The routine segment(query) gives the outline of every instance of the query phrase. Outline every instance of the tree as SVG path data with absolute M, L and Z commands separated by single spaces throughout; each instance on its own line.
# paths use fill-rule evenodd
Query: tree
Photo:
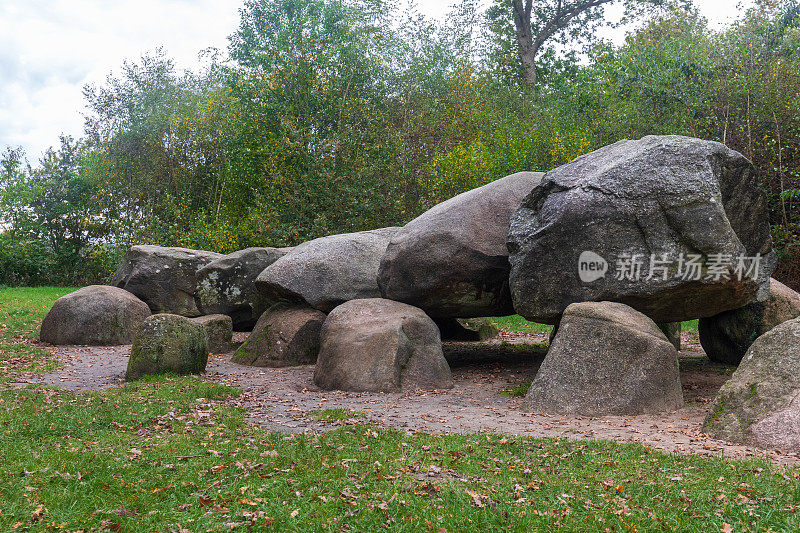
M 538 82 L 537 59 L 547 43 L 554 40 L 564 45 L 585 40 L 591 37 L 598 26 L 603 22 L 603 7 L 618 0 L 535 0 L 510 0 L 510 8 L 516 33 L 516 41 L 524 80 L 530 87 Z M 644 9 L 667 9 L 680 5 L 685 7 L 691 4 L 689 0 L 624 0 L 628 17 L 634 16 Z M 508 0 L 500 0 L 500 5 L 508 4 Z
M 0 219 L 5 227 L 2 233 L 3 247 L 15 250 L 10 257 L 0 256 L 0 282 L 24 280 L 28 282 L 74 282 L 94 277 L 93 264 L 89 257 L 89 246 L 108 236 L 108 218 L 98 207 L 95 196 L 97 189 L 84 170 L 87 154 L 84 144 L 67 136 L 61 136 L 59 150 L 48 149 L 36 168 L 24 164 L 22 151 L 7 150 L 0 161 Z

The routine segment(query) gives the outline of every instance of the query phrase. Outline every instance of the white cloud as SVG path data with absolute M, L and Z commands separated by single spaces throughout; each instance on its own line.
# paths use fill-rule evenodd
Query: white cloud
M 162 45 L 180 68 L 196 68 L 198 51 L 211 46 L 225 49 L 228 35 L 236 29 L 242 0 L 0 0 L 0 147 L 22 145 L 33 160 L 47 147 L 56 144 L 60 132 L 78 136 L 82 134 L 83 84 L 102 83 L 111 71 L 117 71 L 125 59 L 133 60 Z

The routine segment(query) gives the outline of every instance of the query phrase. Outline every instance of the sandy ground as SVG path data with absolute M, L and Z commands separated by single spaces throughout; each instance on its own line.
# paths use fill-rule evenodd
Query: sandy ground
M 455 386 L 452 390 L 432 391 L 408 391 L 401 393 L 351 393 L 319 390 L 313 383 L 313 366 L 273 369 L 247 367 L 230 363 L 230 354 L 211 355 L 204 379 L 242 388 L 242 396 L 227 401 L 247 409 L 251 421 L 276 431 L 297 432 L 329 429 L 352 421 L 325 422 L 312 420 L 310 412 L 321 409 L 346 408 L 363 412 L 365 416 L 357 421 L 367 420 L 383 426 L 436 433 L 469 433 L 487 431 L 509 434 L 576 439 L 602 439 L 620 442 L 640 442 L 652 448 L 676 453 L 714 455 L 730 458 L 765 457 L 782 464 L 800 464 L 799 455 L 734 445 L 709 438 L 700 431 L 709 404 L 719 388 L 731 376 L 728 369 L 709 363 L 696 344 L 689 342 L 681 354 L 681 375 L 686 407 L 673 413 L 627 417 L 561 417 L 521 412 L 521 399 L 504 395 L 503 391 L 533 378 L 543 357 L 542 349 L 529 345 L 544 338 L 509 336 L 486 343 L 445 343 L 445 352 L 454 374 Z M 74 391 L 98 390 L 122 385 L 130 347 L 44 347 L 56 353 L 65 366 L 59 371 L 41 376 L 27 376 L 14 385 L 21 386 L 33 383 L 55 386 Z

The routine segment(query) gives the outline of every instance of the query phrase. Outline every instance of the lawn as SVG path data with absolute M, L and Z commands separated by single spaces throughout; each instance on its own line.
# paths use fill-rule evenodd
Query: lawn
M 365 425 L 350 425 L 325 433 L 305 435 L 274 434 L 244 422 L 244 411 L 227 406 L 224 400 L 241 392 L 231 387 L 206 383 L 199 378 L 166 376 L 100 392 L 77 394 L 44 388 L 0 389 L 0 531 L 77 531 L 81 530 L 140 531 L 358 530 L 447 531 L 504 529 L 521 531 L 560 526 L 572 531 L 768 531 L 797 530 L 800 523 L 800 469 L 774 466 L 764 461 L 731 462 L 715 458 L 678 456 L 656 452 L 640 445 L 590 441 L 545 440 L 489 434 L 461 436 L 411 433 Z M 0 290 L 5 347 L 26 346 L 19 338 L 35 336 L 36 324 L 61 289 Z M 320 419 L 359 421 L 359 412 L 327 410 L 313 413 Z M 42 371 L 38 351 L 24 354 L 15 365 Z
M 38 337 L 38 329 L 41 321 L 56 299 L 77 289 L 76 288 L 35 287 L 37 288 L 0 288 L 0 384 L 23 371 L 49 371 L 55 369 L 58 365 L 48 352 L 30 345 L 25 341 Z

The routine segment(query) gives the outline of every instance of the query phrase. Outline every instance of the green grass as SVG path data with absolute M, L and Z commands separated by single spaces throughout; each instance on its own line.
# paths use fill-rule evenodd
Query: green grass
M 76 290 L 72 288 L 39 287 L 35 288 L 0 288 L 0 383 L 5 382 L 25 371 L 42 373 L 51 371 L 58 368 L 58 364 L 48 352 L 37 347 L 30 345 L 29 341 L 37 338 L 39 325 L 47 312 L 57 298 Z
M 736 531 L 796 531 L 800 522 L 800 469 L 781 468 L 764 461 L 729 461 L 711 457 L 686 457 L 654 452 L 641 445 L 510 437 L 494 434 L 430 435 L 378 428 L 367 424 L 348 426 L 325 433 L 291 435 L 272 433 L 245 421 L 245 411 L 226 405 L 226 399 L 239 394 L 237 389 L 188 377 L 162 376 L 103 391 L 78 394 L 36 387 L 20 390 L 0 389 L 0 531 L 102 530 L 117 531 L 285 531 L 398 530 L 402 531 L 543 530 L 560 526 L 569 531 L 720 531 L 727 523 Z M 4 323 L 10 338 L 35 335 L 35 319 L 16 320 L 21 311 Z M 31 316 L 41 315 L 46 306 L 40 293 L 32 292 Z M 328 409 L 315 412 L 326 420 L 352 415 L 353 411 Z M 24 297 L 17 293 L 17 308 L 25 309 Z M 13 298 L 0 289 L 0 302 Z
M 528 392 L 531 386 L 532 382 L 531 380 L 527 380 L 514 386 L 500 391 L 502 395 L 509 397 L 524 397 Z
M 552 330 L 554 326 L 530 322 L 518 315 L 513 316 L 499 317 L 493 317 L 489 318 L 500 330 L 518 333 L 533 334 L 549 334 Z
M 691 320 L 693 321 L 688 321 L 682 322 L 682 331 L 698 332 L 699 323 L 699 320 Z
M 310 411 L 308 414 L 311 419 L 321 421 L 335 421 L 355 419 L 364 417 L 364 413 L 362 411 L 340 408 L 335 408 L 329 409 Z

